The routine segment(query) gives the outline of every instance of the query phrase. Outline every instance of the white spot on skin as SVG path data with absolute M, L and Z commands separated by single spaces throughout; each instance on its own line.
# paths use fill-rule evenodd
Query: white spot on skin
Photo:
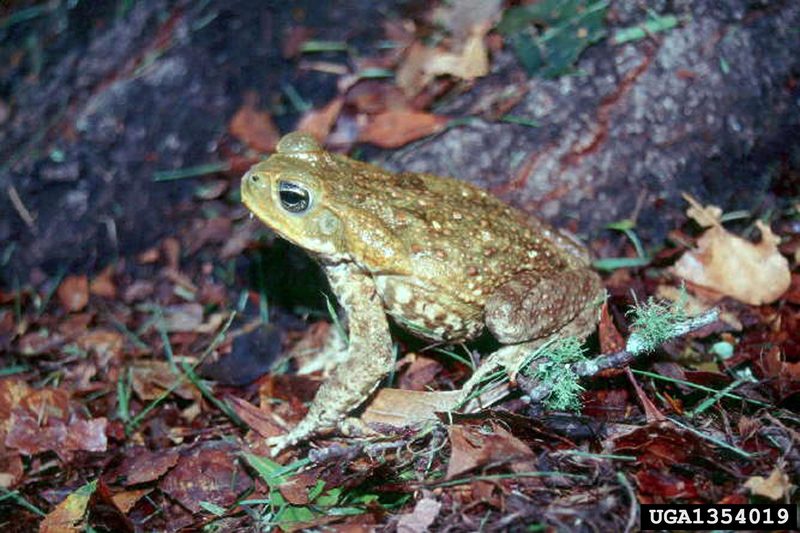
M 412 296 L 412 292 L 404 285 L 396 285 L 394 293 L 394 297 L 395 301 L 399 304 L 408 304 L 411 300 Z

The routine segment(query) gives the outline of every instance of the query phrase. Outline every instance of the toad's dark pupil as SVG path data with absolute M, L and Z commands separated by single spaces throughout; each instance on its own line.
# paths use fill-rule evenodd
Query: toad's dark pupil
M 308 191 L 297 185 L 287 182 L 279 182 L 279 197 L 284 208 L 289 211 L 295 213 L 304 212 L 309 206 L 310 200 Z

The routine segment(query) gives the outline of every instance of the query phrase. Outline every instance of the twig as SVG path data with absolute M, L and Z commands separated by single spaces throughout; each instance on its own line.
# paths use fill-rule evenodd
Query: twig
M 344 446 L 337 444 L 323 448 L 310 451 L 308 455 L 311 462 L 316 464 L 333 461 L 350 461 L 362 454 L 373 455 L 384 452 L 388 450 L 404 447 L 412 441 L 402 439 L 398 440 L 368 444 L 362 442 L 348 446 Z
M 650 345 L 642 340 L 638 332 L 633 332 L 629 338 L 625 350 L 601 356 L 591 360 L 583 361 L 571 365 L 572 371 L 579 377 L 584 378 L 594 376 L 604 370 L 612 368 L 620 368 L 625 366 L 647 351 Z M 674 324 L 669 332 L 669 338 L 675 338 L 708 325 L 717 320 L 719 315 L 718 309 L 714 308 L 703 313 Z M 520 373 L 516 379 L 534 403 L 538 402 L 547 397 L 552 392 L 552 383 L 546 382 L 539 382 Z
M 6 190 L 12 204 L 20 217 L 26 224 L 28 226 L 32 233 L 36 234 L 35 218 L 33 216 L 22 201 L 16 189 L 12 184 Z

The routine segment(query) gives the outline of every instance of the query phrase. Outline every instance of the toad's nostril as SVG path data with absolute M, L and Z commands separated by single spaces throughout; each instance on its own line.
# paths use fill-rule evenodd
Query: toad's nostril
M 258 175 L 256 174 L 252 174 L 250 178 L 254 183 L 257 183 L 260 179 Z

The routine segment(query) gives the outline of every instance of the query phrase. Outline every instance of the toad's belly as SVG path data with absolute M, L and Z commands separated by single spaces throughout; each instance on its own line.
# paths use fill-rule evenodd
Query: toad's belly
M 387 313 L 394 318 L 396 322 L 417 336 L 438 341 L 462 341 L 477 337 L 484 329 L 483 311 L 481 307 L 465 303 L 454 296 L 437 289 L 432 289 L 413 282 L 412 278 L 401 276 L 378 276 L 375 278 L 377 291 Z

